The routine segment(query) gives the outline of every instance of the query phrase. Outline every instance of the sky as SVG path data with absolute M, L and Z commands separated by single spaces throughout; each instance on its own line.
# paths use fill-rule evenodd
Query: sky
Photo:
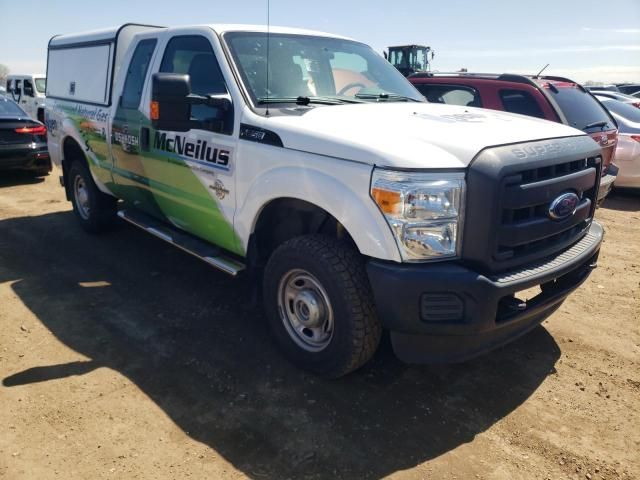
M 272 25 L 306 28 L 344 35 L 366 43 L 381 52 L 388 46 L 410 43 L 425 44 L 434 48 L 433 71 L 454 71 L 464 67 L 470 71 L 498 73 L 537 73 L 546 63 L 551 64 L 544 73 L 567 76 L 579 82 L 594 81 L 608 83 L 628 81 L 640 82 L 640 0 L 562 0 L 546 2 L 528 2 L 516 0 L 393 0 L 325 0 L 308 2 L 303 0 L 270 0 L 270 20 Z M 177 1 L 155 0 L 40 0 L 0 0 L 0 64 L 6 64 L 13 73 L 45 72 L 47 41 L 55 34 L 74 33 L 134 22 L 171 26 L 211 23 L 237 23 L 266 24 L 268 0 L 185 0 Z

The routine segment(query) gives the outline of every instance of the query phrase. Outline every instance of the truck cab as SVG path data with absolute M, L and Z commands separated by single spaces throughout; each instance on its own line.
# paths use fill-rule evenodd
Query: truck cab
M 45 92 L 46 90 L 46 78 L 45 74 L 12 74 L 7 76 L 6 83 L 6 94 L 11 98 L 34 119 L 44 123 Z
M 297 366 L 324 376 L 337 377 L 358 368 L 372 358 L 384 329 L 389 330 L 396 355 L 408 362 L 457 361 L 476 356 L 524 334 L 550 315 L 588 276 L 597 259 L 604 230 L 593 219 L 602 159 L 598 145 L 582 132 L 560 124 L 498 112 L 447 105 L 432 105 L 389 63 L 365 44 L 337 35 L 280 27 L 213 25 L 171 28 L 129 24 L 113 29 L 54 37 L 49 44 L 46 120 L 51 158 L 62 168 L 62 182 L 80 225 L 90 234 L 105 231 L 118 217 L 232 275 L 250 275 L 261 292 L 267 321 L 280 350 Z M 540 293 L 531 299 L 518 297 L 520 291 L 539 285 Z
M 413 74 L 429 71 L 429 55 L 433 59 L 434 53 L 430 46 L 412 44 L 412 45 L 393 46 L 389 47 L 387 57 L 390 63 L 395 67 L 406 77 Z

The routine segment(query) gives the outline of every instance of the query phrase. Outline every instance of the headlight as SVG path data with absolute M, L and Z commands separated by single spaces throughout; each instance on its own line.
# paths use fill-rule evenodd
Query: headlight
M 404 172 L 374 169 L 371 186 L 371 196 L 380 208 L 392 230 L 404 261 L 421 261 L 454 257 L 458 255 L 461 236 L 465 182 L 463 172 L 449 173 L 436 173 Z

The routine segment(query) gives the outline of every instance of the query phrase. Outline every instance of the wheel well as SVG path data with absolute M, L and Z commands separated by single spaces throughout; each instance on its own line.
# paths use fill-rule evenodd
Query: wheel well
M 67 136 L 63 143 L 63 155 L 62 164 L 63 174 L 65 181 L 65 189 L 67 200 L 71 200 L 71 192 L 69 187 L 68 176 L 71 165 L 74 161 L 80 161 L 86 163 L 86 158 L 81 148 L 73 138 Z
M 281 244 L 297 236 L 314 233 L 320 233 L 349 242 L 355 246 L 355 242 L 341 223 L 325 210 L 311 203 L 302 200 L 291 198 L 281 198 L 272 201 L 265 206 L 260 213 L 254 231 L 250 237 L 248 253 L 249 261 L 254 267 L 261 267 L 265 265 L 272 252 Z

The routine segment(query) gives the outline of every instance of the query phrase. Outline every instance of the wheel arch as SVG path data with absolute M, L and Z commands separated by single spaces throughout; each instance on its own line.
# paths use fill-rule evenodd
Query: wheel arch
M 61 164 L 63 172 L 64 182 L 64 186 L 67 200 L 71 200 L 71 192 L 69 182 L 67 181 L 72 163 L 76 161 L 83 162 L 88 167 L 88 161 L 76 139 L 69 135 L 67 135 L 62 142 L 62 159 Z
M 272 235 L 266 254 L 281 241 L 286 241 L 296 235 L 312 233 L 324 233 L 353 242 L 361 254 L 387 260 L 400 261 L 396 243 L 385 220 L 369 196 L 369 171 L 358 175 L 345 175 L 345 182 L 324 172 L 303 167 L 283 167 L 266 172 L 243 196 L 245 202 L 237 211 L 235 223 L 240 238 L 247 238 L 246 249 L 249 259 L 264 259 L 264 248 L 258 248 L 266 230 Z

